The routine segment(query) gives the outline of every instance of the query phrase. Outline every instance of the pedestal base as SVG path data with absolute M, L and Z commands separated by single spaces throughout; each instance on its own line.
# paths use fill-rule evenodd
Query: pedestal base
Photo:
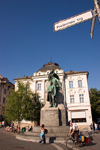
M 50 107 L 52 108 L 45 107 L 48 105 L 44 106 L 41 110 L 41 113 L 40 126 L 43 124 L 48 127 L 53 127 L 62 126 L 66 126 L 66 112 L 65 108 L 63 104 L 59 104 L 58 107 Z
M 44 124 L 46 126 L 59 126 L 59 109 L 54 107 L 50 107 L 52 108 L 45 108 L 41 110 L 41 116 L 40 125 Z

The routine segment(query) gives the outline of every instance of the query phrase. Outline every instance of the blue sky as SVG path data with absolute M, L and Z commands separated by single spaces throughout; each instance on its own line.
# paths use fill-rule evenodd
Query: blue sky
M 93 8 L 94 4 L 93 0 L 0 0 L 0 67 L 0 73 L 3 77 L 7 77 L 10 82 L 14 83 L 13 79 L 18 77 L 22 77 L 25 75 L 30 76 L 45 64 L 49 62 L 52 54 L 52 62 L 58 63 L 61 68 L 65 71 L 71 71 L 69 70 L 78 71 L 88 71 L 89 73 L 88 84 L 89 82 L 89 88 L 96 88 L 100 91 L 100 31 L 100 27 L 99 22 L 97 17 L 96 20 L 93 38 L 92 40 L 90 37 L 91 20 L 79 24 L 57 32 L 53 31 L 53 24 L 59 21 L 79 14 L 89 10 Z

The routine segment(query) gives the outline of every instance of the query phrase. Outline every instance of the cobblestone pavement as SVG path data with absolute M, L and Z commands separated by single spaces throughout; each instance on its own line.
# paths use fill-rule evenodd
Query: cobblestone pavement
M 41 144 L 33 142 L 22 141 L 17 139 L 16 138 L 16 134 L 10 132 L 6 132 L 1 129 L 3 128 L 0 128 L 0 150 L 62 150 L 66 149 L 66 146 L 62 144 L 47 144 L 45 145 L 41 143 Z
M 16 138 L 16 134 L 8 132 L 5 132 L 1 127 L 0 130 L 0 150 L 67 150 L 66 146 L 64 145 L 66 144 L 58 143 L 49 144 L 43 145 L 41 142 L 41 144 L 33 142 L 22 141 L 17 139 Z M 82 150 L 96 150 L 94 149 L 99 150 L 100 148 L 100 133 L 94 135 L 93 145 L 91 146 L 85 146 L 77 149 Z

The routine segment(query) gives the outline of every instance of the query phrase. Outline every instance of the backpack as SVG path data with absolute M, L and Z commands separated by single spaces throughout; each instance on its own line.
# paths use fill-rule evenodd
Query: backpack
M 45 128 L 45 134 L 49 133 L 48 132 L 47 128 L 46 130 Z

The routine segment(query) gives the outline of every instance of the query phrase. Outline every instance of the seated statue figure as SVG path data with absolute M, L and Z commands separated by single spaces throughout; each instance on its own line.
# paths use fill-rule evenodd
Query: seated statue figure
M 57 74 L 55 74 L 53 68 L 50 72 L 50 74 L 48 76 L 48 80 L 50 83 L 50 84 L 47 88 L 48 95 L 47 96 L 47 101 L 51 102 L 50 103 L 50 107 L 55 107 L 55 99 L 57 94 L 59 90 L 59 88 L 61 88 L 60 80 Z

